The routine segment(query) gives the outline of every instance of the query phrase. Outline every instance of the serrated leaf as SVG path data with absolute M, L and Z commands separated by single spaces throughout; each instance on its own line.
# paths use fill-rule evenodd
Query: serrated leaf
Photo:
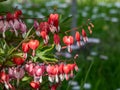
M 22 81 L 26 81 L 30 79 L 30 77 L 24 76 L 22 79 Z

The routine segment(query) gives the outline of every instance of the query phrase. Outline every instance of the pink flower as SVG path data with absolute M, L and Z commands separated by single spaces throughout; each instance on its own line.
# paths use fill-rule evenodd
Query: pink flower
M 23 68 L 22 68 L 13 67 L 9 68 L 9 72 L 8 70 L 10 78 L 13 78 L 20 79 L 24 76 L 25 72 Z
M 35 72 L 34 74 L 34 70 L 35 64 L 31 62 L 27 62 L 29 63 L 25 64 L 25 69 L 28 73 L 29 75 L 34 76 Z
M 27 30 L 27 28 L 24 22 L 20 22 L 20 29 L 22 33 L 22 36 L 25 37 Z
M 39 26 L 39 24 L 37 20 L 34 20 L 34 28 L 37 30 Z

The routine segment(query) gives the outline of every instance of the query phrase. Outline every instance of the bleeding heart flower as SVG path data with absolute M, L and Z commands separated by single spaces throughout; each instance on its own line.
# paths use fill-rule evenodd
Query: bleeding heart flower
M 27 43 L 22 43 L 22 51 L 24 52 L 23 56 L 26 60 L 27 56 L 27 52 L 28 52 L 30 48 L 29 49 L 29 44 Z
M 9 12 L 6 14 L 6 18 L 9 22 L 9 20 L 13 20 L 14 18 L 13 14 Z
M 66 80 L 70 79 L 69 78 L 69 74 L 68 76 L 69 72 L 70 74 L 71 68 L 69 65 L 65 65 L 63 68 L 63 72 L 64 70 Z
M 56 49 L 59 53 L 61 49 L 60 41 L 60 38 L 58 34 L 54 34 L 54 42 L 56 46 Z
M 53 69 L 54 71 L 55 66 L 52 65 L 51 67 L 50 63 L 46 68 L 46 70 L 48 74 L 48 80 L 51 82 L 55 81 L 54 80 L 54 74 Z
M 14 18 L 18 19 L 21 14 L 22 16 L 22 11 L 20 10 L 16 10 L 14 13 Z
M 34 28 L 37 30 L 39 26 L 39 24 L 37 20 L 34 20 Z
M 63 42 L 67 45 L 68 49 L 68 52 L 71 52 L 72 51 L 71 46 L 74 42 L 73 36 L 64 36 L 63 38 Z
M 40 30 L 40 32 L 43 31 L 45 31 L 48 35 L 49 31 L 49 26 L 48 22 L 41 22 L 39 26 Z
M 64 71 L 63 70 L 64 64 L 62 63 L 61 62 L 58 68 L 59 70 L 59 76 L 61 81 L 65 80 L 64 79 Z
M 2 34 L 5 39 L 5 35 L 6 29 L 7 31 L 10 26 L 10 23 L 9 25 L 8 21 L 4 21 L 4 25 L 2 29 Z M 2 25 L 1 24 L 1 26 L 2 26 Z
M 19 67 L 20 68 L 15 67 L 11 67 L 10 69 L 9 67 L 9 72 L 8 70 L 10 78 L 13 78 L 20 79 L 24 76 L 25 72 L 24 69 Z
M 4 71 L 0 72 L 0 78 L 4 83 L 4 81 L 8 81 L 9 79 L 8 75 L 4 72 L 2 72 Z
M 20 29 L 23 37 L 25 37 L 27 31 L 27 27 L 25 23 L 20 21 Z
M 82 29 L 82 34 L 84 43 L 85 42 L 89 41 L 88 40 L 86 33 L 84 29 Z
M 25 70 L 30 74 L 28 75 L 34 76 L 35 75 L 34 70 L 35 64 L 31 62 L 27 63 L 25 66 Z
M 14 56 L 13 61 L 16 65 L 20 65 L 24 63 L 25 60 L 21 57 L 15 57 Z
M 32 55 L 33 56 L 35 56 L 35 51 L 38 47 L 40 43 L 39 42 L 38 40 L 30 40 L 28 44 L 29 44 L 29 47 L 33 50 Z
M 91 26 L 88 26 L 89 33 L 92 34 L 92 31 Z
M 1 72 L 0 73 L 0 82 L 3 83 L 4 83 L 5 88 L 9 90 L 9 88 L 12 88 L 11 84 L 9 82 L 9 75 L 7 74 L 3 71 Z
M 50 88 L 52 89 L 49 90 L 57 90 L 57 88 L 59 84 L 60 83 L 55 83 L 57 84 L 53 84 Z
M 50 28 L 50 30 L 53 34 L 56 30 L 57 33 L 59 30 L 59 25 L 58 27 L 59 21 L 59 15 L 57 14 L 50 14 L 48 21 L 48 22 L 50 26 L 49 25 Z
M 75 38 L 77 42 L 77 45 L 80 46 L 80 33 L 77 31 L 76 30 Z
M 30 84 L 30 86 L 34 89 L 38 89 L 40 87 L 40 83 L 38 82 L 31 81 Z
M 40 35 L 43 39 L 44 44 L 48 44 L 49 36 L 48 36 L 46 31 L 42 31 L 41 30 Z

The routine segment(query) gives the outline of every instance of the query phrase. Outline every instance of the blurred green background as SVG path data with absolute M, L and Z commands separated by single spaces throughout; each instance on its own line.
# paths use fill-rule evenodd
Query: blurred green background
M 88 90 L 120 90 L 120 0 L 75 0 L 77 1 L 76 6 L 77 15 L 76 13 L 77 21 L 77 26 L 78 26 L 87 21 L 87 19 L 91 19 L 93 24 L 94 24 L 93 34 L 91 35 L 87 34 L 89 35 L 87 36 L 91 38 L 91 42 L 90 42 L 84 46 L 79 50 L 74 51 L 79 54 L 79 56 L 77 60 L 77 63 L 79 67 L 79 72 L 74 72 L 76 73 L 74 78 L 69 81 L 64 81 L 62 85 L 60 86 L 58 90 L 83 90 L 81 89 Z M 63 16 L 61 17 L 65 20 L 65 17 L 69 17 L 71 15 L 72 1 L 72 0 L 21 0 L 8 0 L 8 1 L 0 3 L 0 12 L 4 13 L 8 11 L 12 11 L 15 7 L 22 10 L 24 15 L 27 17 L 37 17 L 41 18 L 50 14 L 51 13 L 53 13 L 55 8 L 56 8 L 56 12 Z M 71 21 L 69 21 L 64 23 L 64 24 L 60 23 L 61 29 L 63 31 L 70 29 L 71 25 Z M 26 20 L 29 26 L 34 23 L 33 22 L 33 21 L 29 19 L 30 20 Z

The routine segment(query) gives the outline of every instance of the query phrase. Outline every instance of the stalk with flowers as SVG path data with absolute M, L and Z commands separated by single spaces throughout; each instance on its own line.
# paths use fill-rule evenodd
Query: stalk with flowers
M 74 76 L 74 70 L 78 72 L 78 67 L 76 61 L 74 60 L 78 57 L 78 53 L 71 62 L 67 62 L 67 60 L 62 60 L 53 53 L 58 52 L 62 52 L 63 49 L 66 49 L 69 53 L 73 53 L 72 46 L 76 42 L 79 47 L 82 46 L 81 39 L 85 44 L 88 40 L 86 32 L 83 27 L 87 26 L 90 33 L 91 34 L 92 33 L 92 29 L 94 26 L 89 19 L 85 24 L 67 31 L 61 32 L 59 24 L 60 20 L 59 17 L 60 15 L 56 13 L 51 13 L 48 18 L 47 16 L 46 19 L 48 20 L 39 22 L 39 18 L 35 18 L 33 25 L 29 30 L 27 26 L 24 21 L 25 17 L 23 17 L 22 10 L 16 10 L 13 12 L 9 12 L 5 14 L 7 15 L 0 15 L 0 67 L 0 84 L 2 85 L 2 89 L 13 90 L 15 90 L 19 88 L 20 84 L 20 82 L 27 82 L 31 88 L 35 89 L 33 90 L 38 90 L 42 88 L 42 84 L 46 81 L 50 90 L 56 90 L 59 86 L 63 80 L 68 80 Z M 71 30 L 77 31 L 76 32 L 74 37 L 68 34 Z M 9 38 L 9 36 L 12 36 L 12 42 Z M 65 36 L 61 37 L 61 34 Z

